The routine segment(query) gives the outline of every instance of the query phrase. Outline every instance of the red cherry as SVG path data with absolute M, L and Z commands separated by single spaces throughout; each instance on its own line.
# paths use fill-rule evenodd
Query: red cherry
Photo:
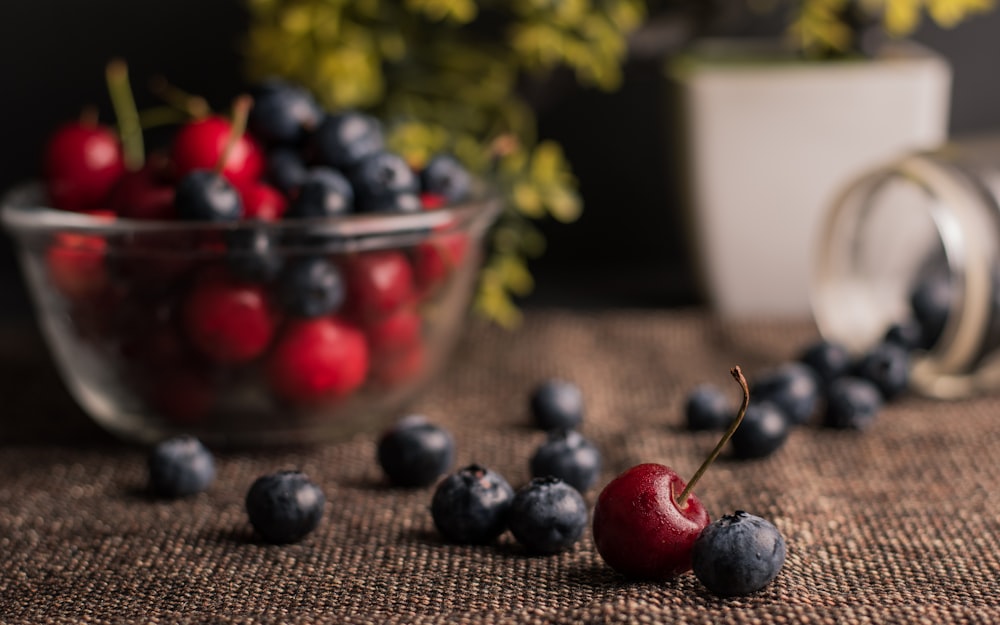
M 208 274 L 196 281 L 182 305 L 182 324 L 195 349 L 213 361 L 223 363 L 242 363 L 252 360 L 262 354 L 270 343 L 277 323 L 277 316 L 262 286 L 239 282 L 224 272 Z
M 348 285 L 347 304 L 352 312 L 364 319 L 380 318 L 393 312 L 403 305 L 414 300 L 414 289 L 413 270 L 405 255 L 397 251 L 378 251 L 359 254 L 349 259 L 345 264 L 345 274 Z
M 68 233 L 61 233 L 56 236 L 52 244 L 46 252 L 45 262 L 51 283 L 59 293 L 72 300 L 85 300 L 101 294 L 110 284 L 109 276 L 105 262 L 107 241 L 99 236 Z
M 426 293 L 441 284 L 464 260 L 469 250 L 469 240 L 467 235 L 460 231 L 436 236 L 432 239 L 421 243 L 414 249 L 414 270 L 416 282 L 420 291 Z
M 592 530 L 596 549 L 608 565 L 626 577 L 663 580 L 672 578 L 691 570 L 694 543 L 703 529 L 710 523 L 709 515 L 692 490 L 695 485 L 729 440 L 741 421 L 749 403 L 749 390 L 739 366 L 730 371 L 743 390 L 743 402 L 737 416 L 719 442 L 687 485 L 671 468 L 655 463 L 645 463 L 632 467 L 607 484 L 600 494 L 594 509 Z
M 311 403 L 323 400 L 343 397 L 351 393 L 363 383 L 368 372 L 369 360 L 368 348 L 361 330 L 349 322 L 333 317 L 317 317 L 319 318 L 295 320 L 285 327 L 268 358 L 267 367 L 267 377 L 273 392 L 283 399 L 298 403 Z
M 424 370 L 426 358 L 426 351 L 423 343 L 417 342 L 407 346 L 381 353 L 377 356 L 373 355 L 372 373 L 375 380 L 386 386 L 395 386 L 416 378 Z
M 99 125 L 74 122 L 58 128 L 47 142 L 44 155 L 44 178 L 50 199 L 56 208 L 78 211 L 102 207 L 112 187 L 125 170 L 122 148 L 117 136 L 110 130 Z
M 403 307 L 388 316 L 374 320 L 367 324 L 365 329 L 371 351 L 375 360 L 383 354 L 406 350 L 419 342 L 422 323 L 421 317 L 417 311 L 409 307 Z
M 174 204 L 175 186 L 165 179 L 162 162 L 150 160 L 139 170 L 125 173 L 117 182 L 111 191 L 108 204 L 114 212 L 124 218 L 152 220 L 169 220 L 177 218 Z
M 444 195 L 435 193 L 425 192 L 420 194 L 421 205 L 424 210 L 434 210 L 446 206 L 447 200 Z
M 710 522 L 709 515 L 696 496 L 689 496 L 683 507 L 677 505 L 677 497 L 686 485 L 672 469 L 659 464 L 647 463 L 635 466 L 615 478 L 602 491 L 594 508 L 593 531 L 595 545 L 600 555 L 612 568 L 628 577 L 646 579 L 669 579 L 690 570 L 693 545 L 699 534 Z
M 257 181 L 252 181 L 237 187 L 243 203 L 244 219 L 255 219 L 270 222 L 281 219 L 288 207 L 288 200 L 282 193 L 275 188 L 265 183 Z
M 223 117 L 211 116 L 187 123 L 176 133 L 171 149 L 171 158 L 173 162 L 175 177 L 179 179 L 192 171 L 200 169 L 214 169 L 225 151 L 233 130 L 231 122 Z M 222 168 L 222 172 L 233 184 L 240 185 L 256 179 L 260 176 L 264 168 L 263 150 L 254 139 L 244 133 L 234 143 Z

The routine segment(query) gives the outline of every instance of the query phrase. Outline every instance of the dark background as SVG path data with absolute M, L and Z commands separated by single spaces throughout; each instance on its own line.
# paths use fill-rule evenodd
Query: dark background
M 675 306 L 696 304 L 700 300 L 689 269 L 689 252 L 680 233 L 676 187 L 672 178 L 670 104 L 666 95 L 662 55 L 631 58 L 622 90 L 611 94 L 580 88 L 565 76 L 557 75 L 538 100 L 540 135 L 561 142 L 573 167 L 586 205 L 582 219 L 571 225 L 541 223 L 550 245 L 545 255 L 531 264 L 537 283 L 535 292 L 522 303 L 526 306 L 561 305 Z M 58 123 L 77 116 L 82 106 L 92 102 L 105 106 L 104 65 L 113 56 L 127 59 L 139 106 L 154 104 L 142 86 L 153 76 L 161 75 L 190 92 L 204 95 L 213 106 L 223 110 L 243 86 L 240 46 L 247 19 L 241 1 L 38 0 L 31 2 L 5 1 L 0 8 L 0 120 L 0 191 L 38 174 L 41 151 L 46 136 Z M 927 24 L 914 39 L 942 53 L 955 67 L 951 128 L 953 135 L 986 132 L 1000 126 L 1000 79 L 995 66 L 1000 54 L 1000 10 L 947 31 Z M 0 318 L 19 319 L 30 313 L 9 240 L 0 238 Z M 748 32 L 760 24 L 747 25 Z

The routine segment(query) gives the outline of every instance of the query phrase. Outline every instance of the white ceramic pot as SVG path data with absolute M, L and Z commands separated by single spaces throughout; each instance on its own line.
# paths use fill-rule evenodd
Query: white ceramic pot
M 940 55 L 909 43 L 888 47 L 875 59 L 811 62 L 762 56 L 759 43 L 706 42 L 670 65 L 670 74 L 679 99 L 686 211 L 704 294 L 716 312 L 726 317 L 802 317 L 810 314 L 809 283 L 822 218 L 841 186 L 867 169 L 907 151 L 935 147 L 947 139 L 952 72 L 948 63 Z

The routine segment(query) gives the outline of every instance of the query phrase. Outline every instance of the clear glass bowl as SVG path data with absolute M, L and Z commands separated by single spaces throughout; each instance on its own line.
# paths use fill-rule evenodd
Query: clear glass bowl
M 17 188 L 5 198 L 1 220 L 14 241 L 42 331 L 70 393 L 96 422 L 121 438 L 148 443 L 185 432 L 215 445 L 241 446 L 316 443 L 384 426 L 424 389 L 444 362 L 462 327 L 482 258 L 482 240 L 502 207 L 496 191 L 485 185 L 465 204 L 412 214 L 353 215 L 340 218 L 218 224 L 108 219 L 46 208 L 40 186 Z M 280 270 L 307 258 L 331 260 L 343 280 L 345 299 L 335 311 L 307 317 L 294 302 L 300 295 Z M 269 247 L 239 246 L 239 253 L 227 241 L 268 241 Z M 246 269 L 262 265 L 269 269 L 248 279 Z

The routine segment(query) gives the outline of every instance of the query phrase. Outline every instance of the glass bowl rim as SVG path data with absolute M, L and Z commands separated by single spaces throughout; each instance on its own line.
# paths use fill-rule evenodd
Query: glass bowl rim
M 292 232 L 307 231 L 328 236 L 349 238 L 410 233 L 423 230 L 440 231 L 465 230 L 477 223 L 490 224 L 502 207 L 500 188 L 494 183 L 478 182 L 470 198 L 458 203 L 411 213 L 352 213 L 330 217 L 316 217 L 272 220 L 243 219 L 229 222 L 198 222 L 187 220 L 147 220 L 118 217 L 112 218 L 47 207 L 41 182 L 35 181 L 15 186 L 0 199 L 0 221 L 7 230 L 17 234 L 53 232 L 69 232 L 102 236 L 161 233 L 170 234 L 219 232 L 238 230 L 267 230 L 277 232 Z

